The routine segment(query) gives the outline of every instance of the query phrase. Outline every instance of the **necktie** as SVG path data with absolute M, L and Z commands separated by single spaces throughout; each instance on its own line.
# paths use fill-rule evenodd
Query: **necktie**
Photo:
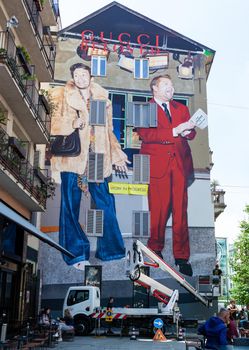
M 168 108 L 167 107 L 167 103 L 162 103 L 162 105 L 164 109 L 166 115 L 170 123 L 172 122 L 172 119 Z

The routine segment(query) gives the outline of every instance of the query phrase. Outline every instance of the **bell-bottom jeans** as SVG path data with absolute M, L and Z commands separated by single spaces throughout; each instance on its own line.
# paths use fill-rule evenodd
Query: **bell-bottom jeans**
M 73 259 L 63 254 L 63 258 L 68 265 L 72 265 L 78 262 L 90 259 L 89 258 L 90 252 L 90 246 L 89 241 L 79 222 L 80 202 L 81 202 L 82 190 L 77 186 L 78 174 L 70 172 L 61 172 L 61 202 L 59 228 L 59 243 L 66 249 L 72 253 L 75 257 Z M 107 178 L 103 183 L 88 183 L 89 191 L 96 206 L 96 209 L 104 210 L 103 237 L 97 237 L 96 259 L 97 258 L 104 261 L 107 261 L 124 258 L 125 254 L 125 249 L 123 240 L 116 217 L 115 200 L 113 195 L 109 193 Z

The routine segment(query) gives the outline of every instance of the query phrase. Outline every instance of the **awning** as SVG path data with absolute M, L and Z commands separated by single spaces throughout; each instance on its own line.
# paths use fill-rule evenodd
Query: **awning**
M 72 258 L 75 258 L 75 256 L 63 247 L 57 243 L 47 235 L 43 233 L 32 224 L 14 211 L 5 205 L 1 202 L 0 203 L 0 214 L 1 214 L 8 218 L 16 223 L 21 226 L 28 232 L 42 241 L 48 244 L 61 252 L 66 255 Z

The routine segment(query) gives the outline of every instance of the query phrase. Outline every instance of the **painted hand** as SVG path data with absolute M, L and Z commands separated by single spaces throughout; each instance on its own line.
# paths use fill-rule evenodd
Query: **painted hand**
M 173 136 L 176 137 L 180 134 L 182 134 L 184 131 L 193 129 L 195 126 L 195 124 L 191 121 L 189 119 L 189 121 L 179 124 L 178 126 L 173 129 Z
M 127 165 L 127 164 L 131 164 L 132 163 L 128 160 L 121 160 L 123 161 L 116 162 L 114 165 L 116 173 L 121 174 L 121 175 L 126 174 L 128 170 Z
M 73 128 L 76 129 L 78 128 L 81 129 L 85 126 L 85 123 L 83 119 L 82 118 L 78 118 L 74 120 L 73 123 Z

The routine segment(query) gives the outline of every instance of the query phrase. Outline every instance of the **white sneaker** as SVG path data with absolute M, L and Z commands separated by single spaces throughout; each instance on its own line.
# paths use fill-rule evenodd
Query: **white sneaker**
M 64 340 L 60 337 L 58 340 L 60 342 Z
M 76 268 L 76 269 L 81 270 L 83 271 L 86 265 L 90 265 L 89 261 L 82 261 L 78 262 L 72 265 Z

